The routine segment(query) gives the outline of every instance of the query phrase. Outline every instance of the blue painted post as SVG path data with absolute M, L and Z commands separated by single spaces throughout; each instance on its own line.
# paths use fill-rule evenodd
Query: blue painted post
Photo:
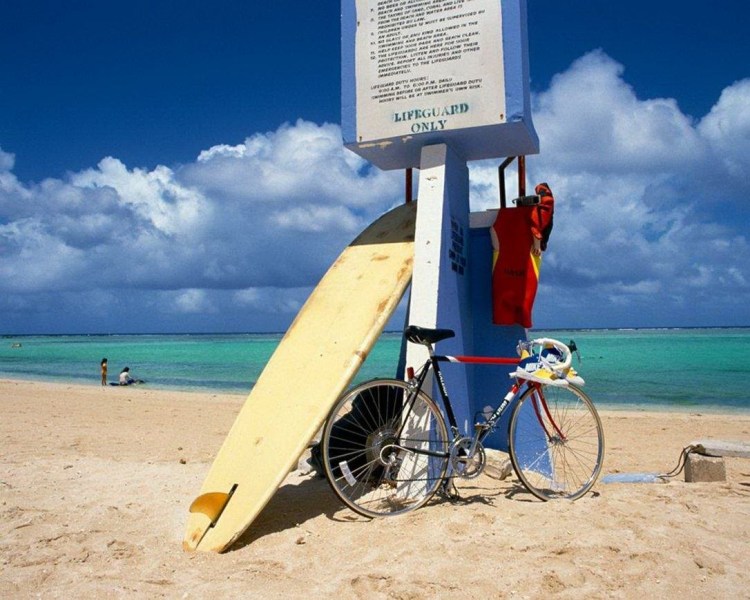
M 487 211 L 483 213 L 471 213 L 470 246 L 471 311 L 473 327 L 473 353 L 479 356 L 516 356 L 515 348 L 519 340 L 525 340 L 527 336 L 524 328 L 519 326 L 495 326 L 492 321 L 492 276 L 492 247 L 489 229 L 498 211 Z M 509 373 L 516 368 L 493 365 L 477 365 L 469 367 L 473 372 L 470 408 L 474 414 L 482 411 L 485 406 L 497 407 L 510 384 Z M 497 430 L 485 441 L 488 447 L 507 450 L 507 430 L 510 411 L 507 411 Z

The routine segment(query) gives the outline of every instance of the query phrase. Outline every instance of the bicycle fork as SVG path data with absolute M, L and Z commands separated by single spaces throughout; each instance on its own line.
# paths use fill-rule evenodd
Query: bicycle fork
M 539 424 L 547 438 L 548 442 L 552 442 L 556 440 L 560 442 L 567 442 L 566 437 L 551 414 L 545 397 L 543 393 L 543 386 L 535 382 L 529 382 L 532 390 L 532 406 Z M 548 423 L 554 428 L 554 432 L 556 436 L 549 430 Z M 543 411 L 544 415 L 540 412 L 540 406 Z
M 556 438 L 551 431 L 549 425 L 553 428 L 558 440 L 565 442 L 566 437 L 550 413 L 543 390 L 543 386 L 536 382 L 525 382 L 532 391 L 532 405 L 536 418 L 549 442 Z M 508 406 L 517 395 L 523 384 L 516 382 L 512 386 L 497 409 L 492 413 L 485 423 L 476 423 L 474 441 L 471 457 L 476 447 L 488 434 L 493 429 Z

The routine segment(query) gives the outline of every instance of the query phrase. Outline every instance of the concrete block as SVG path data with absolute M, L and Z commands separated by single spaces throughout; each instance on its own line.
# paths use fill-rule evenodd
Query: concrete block
M 711 482 L 726 481 L 726 471 L 723 457 L 712 457 L 693 453 L 688 454 L 685 466 L 685 482 Z

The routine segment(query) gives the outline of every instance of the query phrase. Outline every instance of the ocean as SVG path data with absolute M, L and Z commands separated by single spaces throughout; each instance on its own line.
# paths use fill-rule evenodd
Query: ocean
M 750 328 L 665 329 L 551 330 L 533 332 L 534 337 L 547 336 L 566 341 L 574 338 L 580 350 L 583 362 L 573 364 L 586 381 L 586 391 L 601 407 L 655 410 L 673 409 L 696 411 L 727 410 L 750 412 L 750 388 L 744 380 L 750 376 Z M 247 395 L 281 338 L 281 334 L 256 334 L 186 335 L 94 335 L 0 336 L 0 378 L 50 381 L 100 385 L 99 365 L 102 358 L 108 358 L 110 381 L 116 381 L 121 369 L 128 365 L 133 377 L 144 380 L 150 388 L 239 394 Z M 355 380 L 362 381 L 378 376 L 391 376 L 398 358 L 401 341 L 400 333 L 383 333 Z

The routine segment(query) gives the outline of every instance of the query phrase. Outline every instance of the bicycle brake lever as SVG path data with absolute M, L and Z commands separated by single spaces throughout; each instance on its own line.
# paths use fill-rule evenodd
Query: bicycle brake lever
M 516 347 L 517 354 L 524 359 L 524 351 L 529 357 L 532 353 L 532 344 L 527 341 L 519 340 L 519 341 Z

